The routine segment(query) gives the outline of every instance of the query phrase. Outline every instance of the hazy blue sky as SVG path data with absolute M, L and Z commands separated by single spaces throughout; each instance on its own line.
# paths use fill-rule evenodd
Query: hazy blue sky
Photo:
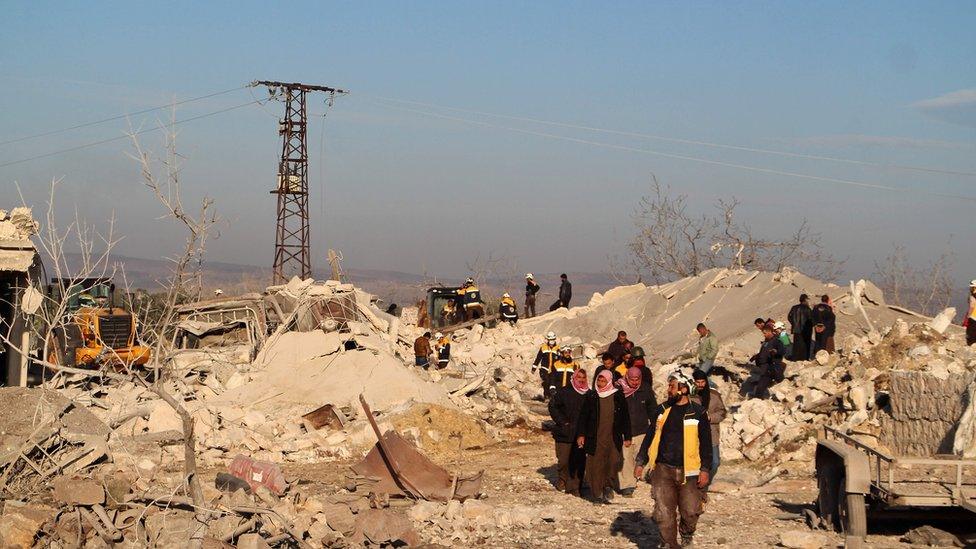
M 517 258 L 520 270 L 603 270 L 608 255 L 622 253 L 633 228 L 630 216 L 652 175 L 689 195 L 694 208 L 706 211 L 719 198 L 735 194 L 743 201 L 742 215 L 767 237 L 785 233 L 802 217 L 808 217 L 838 255 L 849 257 L 850 274 L 865 275 L 895 241 L 907 244 L 921 263 L 935 256 L 953 234 L 959 279 L 976 277 L 976 176 L 925 173 L 775 156 L 586 131 L 417 106 L 412 109 L 606 144 L 907 189 L 899 192 L 755 172 L 540 136 L 420 114 L 377 99 L 383 97 L 660 136 L 976 173 L 976 2 L 669 2 L 229 3 L 107 2 L 85 3 L 3 2 L 0 41 L 0 141 L 232 88 L 255 79 L 295 80 L 348 88 L 325 119 L 314 117 L 309 132 L 313 253 L 320 263 L 328 246 L 342 249 L 349 266 L 462 275 L 465 261 L 492 251 Z M 239 109 L 179 126 L 186 203 L 211 195 L 227 222 L 210 249 L 211 259 L 250 264 L 270 264 L 273 250 L 275 172 L 279 146 L 276 124 L 280 103 Z M 65 213 L 76 208 L 95 223 L 115 212 L 125 239 L 118 250 L 131 256 L 158 257 L 177 249 L 179 233 L 154 217 L 159 213 L 122 141 L 0 168 L 0 185 L 12 206 L 15 181 L 31 203 L 40 204 L 52 177 L 65 177 L 58 204 Z M 119 135 L 127 123 L 116 122 L 0 146 L 0 164 Z M 178 118 L 197 116 L 252 100 L 247 89 L 180 107 Z M 155 125 L 155 114 L 134 117 L 134 125 Z M 313 102 L 313 113 L 325 112 L 320 97 Z

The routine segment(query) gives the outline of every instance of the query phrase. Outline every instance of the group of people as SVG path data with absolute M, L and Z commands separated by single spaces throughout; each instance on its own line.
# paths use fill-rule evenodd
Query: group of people
M 536 282 L 533 273 L 528 273 L 524 276 L 526 280 L 524 314 L 525 318 L 531 318 L 536 316 L 536 297 L 542 287 Z M 568 308 L 572 297 L 572 285 L 569 281 L 566 273 L 560 274 L 560 285 L 556 301 L 549 307 L 549 311 L 553 311 L 559 308 Z
M 589 489 L 588 496 L 594 503 L 605 504 L 616 494 L 631 498 L 639 481 L 648 479 L 651 484 L 655 501 L 654 517 L 666 547 L 677 547 L 690 541 L 707 497 L 707 489 L 719 467 L 719 425 L 727 413 L 721 394 L 708 385 L 708 368 L 695 368 L 691 377 L 679 370 L 669 374 L 667 401 L 657 404 L 653 388 L 651 370 L 646 366 L 643 348 L 636 346 L 622 330 L 604 352 L 592 378 L 573 359 L 571 346 L 557 347 L 555 334 L 549 331 L 532 367 L 539 372 L 549 405 L 557 464 L 556 488 L 580 497 L 587 485 Z M 709 331 L 701 324 L 699 332 L 709 345 Z
M 437 368 L 442 369 L 446 368 L 450 362 L 451 350 L 451 341 L 450 336 L 438 332 L 433 335 L 434 343 L 431 343 L 432 336 L 430 332 L 426 332 L 419 337 L 414 342 L 415 365 L 426 370 L 430 368 L 432 356 L 436 361 Z
M 462 286 L 457 289 L 456 295 L 445 301 L 439 313 L 442 325 L 450 324 L 482 318 L 485 314 L 485 304 L 482 298 L 480 290 L 473 278 L 468 277 Z M 542 287 L 536 282 L 533 273 L 526 273 L 526 279 L 524 317 L 529 318 L 536 316 L 536 297 Z M 514 325 L 519 319 L 518 308 L 514 298 L 506 291 L 501 297 L 498 310 L 500 320 Z M 565 273 L 560 275 L 560 284 L 557 300 L 549 307 L 550 312 L 562 307 L 568 308 L 572 297 L 572 284 L 568 281 L 568 277 Z

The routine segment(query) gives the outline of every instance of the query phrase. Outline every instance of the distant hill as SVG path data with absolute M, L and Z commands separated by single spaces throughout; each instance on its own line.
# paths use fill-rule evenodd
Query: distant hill
M 461 279 L 427 276 L 396 271 L 347 268 L 343 266 L 346 280 L 378 296 L 386 302 L 393 302 L 403 305 L 412 304 L 422 298 L 427 287 L 440 285 L 453 286 L 460 284 Z M 204 285 L 207 290 L 219 288 L 230 295 L 263 290 L 271 281 L 271 269 L 267 267 L 208 261 L 204 265 Z M 116 255 L 111 258 L 118 271 L 124 273 L 129 286 L 134 289 L 141 288 L 151 292 L 159 289 L 169 274 L 172 263 L 164 259 L 150 259 Z M 573 304 L 586 303 L 594 292 L 601 292 L 620 284 L 608 274 L 598 273 L 578 273 L 569 271 L 569 279 L 573 284 Z M 524 273 L 513 273 L 503 280 L 498 277 L 478 282 L 487 298 L 493 298 L 505 291 L 509 291 L 521 306 L 524 290 Z M 555 299 L 559 284 L 559 273 L 534 273 L 542 288 L 538 302 L 538 307 L 545 310 Z M 73 255 L 69 257 L 74 264 L 80 264 L 80 256 Z

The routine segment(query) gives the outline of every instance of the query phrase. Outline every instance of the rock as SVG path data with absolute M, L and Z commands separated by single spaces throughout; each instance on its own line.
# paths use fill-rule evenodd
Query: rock
M 333 537 L 336 533 L 328 526 L 327 522 L 315 519 L 309 527 L 307 531 L 311 540 L 322 544 Z
M 28 549 L 34 546 L 34 540 L 44 522 L 53 516 L 55 512 L 53 508 L 34 504 L 26 504 L 9 500 L 4 503 L 3 514 L 0 518 L 0 546 L 9 549 Z
M 388 510 L 370 509 L 360 515 L 356 524 L 357 530 L 367 537 L 370 541 L 377 545 L 395 542 L 401 542 L 409 546 L 420 545 L 420 537 L 407 518 L 397 513 Z
M 913 359 L 928 356 L 932 354 L 930 347 L 926 345 L 919 345 L 914 347 L 908 352 L 908 356 Z
M 148 431 L 151 433 L 173 430 L 182 431 L 182 422 L 175 410 L 163 401 L 159 401 L 152 410 L 148 419 Z
M 250 410 L 243 416 L 242 421 L 246 426 L 252 429 L 256 429 L 266 423 L 266 416 L 262 413 L 256 410 Z
M 462 515 L 465 519 L 472 520 L 476 520 L 482 517 L 492 514 L 494 510 L 492 506 L 479 500 L 469 499 L 463 503 Z
M 348 506 L 340 504 L 331 504 L 326 506 L 323 512 L 326 516 L 327 523 L 330 528 L 347 536 L 352 534 L 356 527 L 356 518 Z
M 791 549 L 818 549 L 830 543 L 829 538 L 824 534 L 808 530 L 788 530 L 780 533 L 779 540 L 779 546 Z
M 436 502 L 421 500 L 416 503 L 408 512 L 408 516 L 415 522 L 428 522 L 435 518 L 440 516 L 443 514 L 445 507 Z
M 447 503 L 444 513 L 444 517 L 448 520 L 453 521 L 461 518 L 463 508 L 461 502 L 456 500 L 452 500 Z
M 815 355 L 815 360 L 818 364 L 822 366 L 826 365 L 830 360 L 830 354 L 826 350 L 820 349 Z
M 250 533 L 239 536 L 237 543 L 237 549 L 270 549 L 270 547 L 264 539 L 258 533 Z
M 91 479 L 68 478 L 62 477 L 55 480 L 53 484 L 53 496 L 55 500 L 70 505 L 81 505 L 88 506 L 105 503 L 105 490 L 101 483 Z
M 913 545 L 947 547 L 961 547 L 962 545 L 954 535 L 948 532 L 933 527 L 928 525 L 925 525 L 918 528 L 911 530 L 904 536 L 903 540 Z
M 944 334 L 949 325 L 951 324 L 956 314 L 956 309 L 953 307 L 948 307 L 942 311 L 928 322 L 929 327 L 940 334 Z

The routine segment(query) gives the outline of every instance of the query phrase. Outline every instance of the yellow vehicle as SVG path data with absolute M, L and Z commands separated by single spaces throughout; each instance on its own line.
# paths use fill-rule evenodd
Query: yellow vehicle
M 48 291 L 52 303 L 66 303 L 64 321 L 52 333 L 47 342 L 45 360 L 56 365 L 95 368 L 108 364 L 130 366 L 146 364 L 152 355 L 149 348 L 139 344 L 137 336 L 137 320 L 135 315 L 115 304 L 115 286 L 109 278 L 88 278 L 84 279 L 53 279 Z

